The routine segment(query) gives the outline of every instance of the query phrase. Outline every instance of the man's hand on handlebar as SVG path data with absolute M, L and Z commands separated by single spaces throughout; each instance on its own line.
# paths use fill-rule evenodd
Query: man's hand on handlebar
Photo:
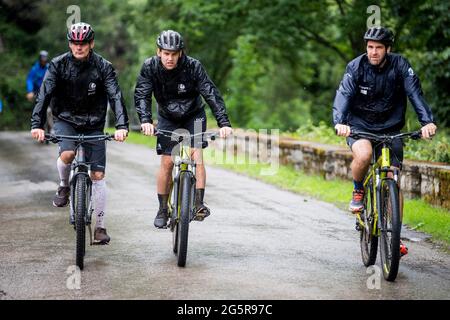
M 429 139 L 436 134 L 437 126 L 433 123 L 428 123 L 428 124 L 424 126 L 421 128 L 422 138 L 425 139 Z
M 350 127 L 346 125 L 340 124 L 336 124 L 338 125 L 335 125 L 336 134 L 339 136 L 348 137 L 350 135 L 351 131 Z
M 29 102 L 33 102 L 34 100 L 34 98 L 35 96 L 33 92 L 28 92 L 26 95 L 26 97 Z
M 141 124 L 141 131 L 142 131 L 144 135 L 150 136 L 154 135 L 155 131 L 153 124 L 149 123 L 145 123 Z
M 31 132 L 32 138 L 35 139 L 40 142 L 44 142 L 45 136 L 45 131 L 43 129 L 37 128 L 36 129 L 32 129 Z
M 124 142 L 126 139 L 128 135 L 128 131 L 124 129 L 118 129 L 117 131 L 116 129 L 114 136 L 114 140 L 121 142 Z
M 233 134 L 233 129 L 230 127 L 225 127 L 227 126 L 220 128 L 219 133 L 220 138 L 226 138 L 228 136 Z

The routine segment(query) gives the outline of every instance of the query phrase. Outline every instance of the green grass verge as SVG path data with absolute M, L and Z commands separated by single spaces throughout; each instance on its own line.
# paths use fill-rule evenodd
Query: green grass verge
M 219 164 L 215 163 L 214 159 L 223 157 L 222 153 L 212 148 L 206 148 L 204 154 L 205 162 L 209 164 L 217 166 L 240 173 L 277 186 L 281 188 L 301 194 L 310 196 L 334 204 L 338 207 L 345 210 L 348 204 L 352 190 L 353 184 L 349 181 L 340 179 L 326 180 L 322 177 L 318 175 L 311 175 L 295 169 L 293 166 L 280 166 L 275 175 L 262 175 L 263 170 L 268 170 L 271 166 L 267 164 L 238 164 L 245 162 L 243 158 L 239 156 L 234 158 L 231 164 Z M 445 209 L 435 207 L 422 200 L 412 200 L 406 199 L 404 206 L 404 215 L 403 222 L 413 229 L 427 233 L 432 236 L 434 241 L 440 241 L 447 245 L 450 245 L 450 212 Z M 153 148 L 156 146 L 156 138 L 152 137 L 147 137 L 139 133 L 131 132 L 126 142 L 144 145 Z

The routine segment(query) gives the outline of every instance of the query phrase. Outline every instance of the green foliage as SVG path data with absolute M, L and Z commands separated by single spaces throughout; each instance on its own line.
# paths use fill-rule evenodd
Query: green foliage
M 96 51 L 112 62 L 116 68 L 132 121 L 138 122 L 133 103 L 135 80 L 144 60 L 156 53 L 155 38 L 162 29 L 179 30 L 185 38 L 187 54 L 199 59 L 224 95 L 233 126 L 251 128 L 277 128 L 283 131 L 296 132 L 309 139 L 317 137 L 322 141 L 336 142 L 331 128 L 331 106 L 346 65 L 352 58 L 364 52 L 363 36 L 369 15 L 366 11 L 368 6 L 374 4 L 372 0 L 324 1 L 290 0 L 211 0 L 207 1 L 189 0 L 137 0 L 129 1 L 109 0 L 98 2 L 83 0 L 19 0 L 17 1 L 0 1 L 0 40 L 1 61 L 0 96 L 4 99 L 5 110 L 0 117 L 0 129 L 28 129 L 31 106 L 24 98 L 25 77 L 39 50 L 45 47 L 52 57 L 67 51 L 65 32 L 67 6 L 73 4 L 80 6 L 82 19 L 92 24 L 96 31 Z M 393 50 L 407 57 L 421 80 L 426 99 L 432 107 L 440 128 L 448 127 L 450 116 L 450 79 L 448 38 L 450 34 L 450 3 L 438 0 L 412 0 L 407 2 L 395 0 L 381 0 L 374 3 L 381 7 L 381 23 L 395 30 L 396 40 Z M 434 152 L 446 148 L 446 140 L 435 146 L 436 140 L 431 143 L 433 152 L 425 153 L 420 146 L 411 155 L 447 161 L 444 151 Z M 417 116 L 411 107 L 406 115 L 411 128 L 417 127 Z
M 450 164 L 450 143 L 449 134 L 445 132 L 438 132 L 436 136 L 430 141 L 419 140 L 417 141 L 408 141 L 408 142 L 405 148 L 404 157 L 408 159 L 412 159 L 428 161 L 435 161 Z
M 327 144 L 346 145 L 346 141 L 344 138 L 340 137 L 335 134 L 334 129 L 330 128 L 326 123 L 322 121 L 317 125 L 314 124 L 310 121 L 309 121 L 303 125 L 290 135 L 291 136 L 300 139 L 300 140 L 311 141 Z

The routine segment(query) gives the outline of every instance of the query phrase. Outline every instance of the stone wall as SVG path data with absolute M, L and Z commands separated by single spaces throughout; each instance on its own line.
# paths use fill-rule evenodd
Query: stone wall
M 301 141 L 291 138 L 282 138 L 275 134 L 272 136 L 251 131 L 245 131 L 237 129 L 232 140 L 226 140 L 218 139 L 213 145 L 222 150 L 226 150 L 233 153 L 244 154 L 255 160 L 265 163 L 279 160 L 279 164 L 291 164 L 297 169 L 310 173 L 321 174 L 326 179 L 340 178 L 351 179 L 350 163 L 352 159 L 349 148 L 311 142 Z M 450 166 L 442 163 L 404 160 L 401 182 L 401 187 L 406 197 L 413 198 L 421 197 L 430 203 L 450 209 Z

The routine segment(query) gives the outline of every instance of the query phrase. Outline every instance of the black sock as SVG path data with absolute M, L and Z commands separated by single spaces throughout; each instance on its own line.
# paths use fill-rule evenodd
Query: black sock
M 196 200 L 195 198 L 196 205 L 202 205 L 203 203 L 204 196 L 205 190 L 206 189 L 196 189 L 196 195 L 195 193 Z
M 168 206 L 168 202 L 169 194 L 158 194 L 159 206 L 160 210 L 167 210 Z

